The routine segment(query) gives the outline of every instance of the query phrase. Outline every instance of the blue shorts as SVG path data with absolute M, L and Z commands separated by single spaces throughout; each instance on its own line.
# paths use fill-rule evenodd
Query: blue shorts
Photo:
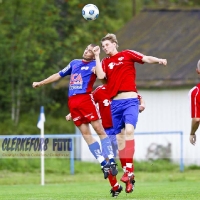
M 139 106 L 139 102 L 138 98 L 127 98 L 129 99 L 112 100 L 111 104 L 111 108 L 112 116 L 113 126 L 115 130 L 115 134 L 117 134 L 121 132 L 121 129 L 125 128 L 125 124 L 132 124 L 136 129 L 137 120 L 138 122 Z
M 114 129 L 115 128 L 109 128 L 105 129 L 105 131 L 110 140 L 112 146 L 114 157 L 118 156 L 117 155 L 118 146 L 116 136 Z M 102 153 L 104 157 L 105 158 L 107 158 L 108 157 L 103 149 L 102 148 Z

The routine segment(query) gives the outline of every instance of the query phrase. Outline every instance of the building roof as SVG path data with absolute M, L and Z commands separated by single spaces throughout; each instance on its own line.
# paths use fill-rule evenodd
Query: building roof
M 148 9 L 141 12 L 116 33 L 119 45 L 119 50 L 127 49 L 131 49 L 149 56 L 153 56 L 167 59 L 168 63 L 167 67 L 161 66 L 163 65 L 147 64 L 142 65 L 136 63 L 136 67 L 137 75 L 136 80 L 138 89 L 144 88 L 170 88 L 191 87 L 200 82 L 199 77 L 196 73 L 195 70 L 197 63 L 200 58 L 200 9 L 186 10 L 150 10 Z M 66 87 L 69 80 L 69 76 L 54 84 L 54 88 Z M 96 86 L 101 84 L 99 80 L 95 84 Z
M 145 65 L 136 64 L 137 77 L 136 80 L 138 88 L 161 88 L 190 87 L 195 85 L 200 81 L 198 76 L 195 71 L 197 63 L 200 58 L 200 10 L 144 10 L 135 17 L 116 33 L 119 45 L 119 50 L 130 49 L 137 51 L 149 56 L 153 56 L 161 58 L 166 58 L 168 62 L 167 68 L 161 65 L 157 65 L 143 64 Z

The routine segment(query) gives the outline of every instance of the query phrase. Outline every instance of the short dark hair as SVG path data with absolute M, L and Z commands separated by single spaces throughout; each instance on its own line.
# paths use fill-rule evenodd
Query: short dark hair
M 89 44 L 93 47 L 94 47 L 98 45 L 91 43 L 93 44 Z

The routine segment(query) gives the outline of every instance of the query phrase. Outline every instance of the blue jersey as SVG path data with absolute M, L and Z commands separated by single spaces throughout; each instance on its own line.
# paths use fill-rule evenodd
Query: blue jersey
M 64 77 L 68 75 L 72 75 L 70 77 L 69 89 L 69 93 L 68 95 L 69 97 L 74 95 L 79 94 L 91 93 L 92 89 L 93 89 L 93 85 L 96 79 L 96 75 L 92 72 L 92 69 L 96 66 L 96 62 L 95 60 L 88 62 L 84 62 L 83 60 L 79 59 L 74 59 L 76 60 L 72 60 L 65 68 L 58 72 L 61 77 Z

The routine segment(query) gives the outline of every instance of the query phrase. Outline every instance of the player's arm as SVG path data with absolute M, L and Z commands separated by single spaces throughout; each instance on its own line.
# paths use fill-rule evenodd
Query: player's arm
M 95 46 L 93 49 L 93 52 L 95 56 L 96 64 L 95 72 L 97 76 L 98 79 L 104 79 L 105 77 L 105 73 L 102 68 L 102 64 L 100 60 L 100 55 L 99 57 L 100 53 L 100 48 L 99 46 Z
M 192 118 L 191 126 L 190 137 L 190 143 L 194 145 L 195 145 L 196 141 L 196 134 L 195 134 L 199 126 L 200 120 L 200 118 Z
M 142 60 L 144 63 L 155 64 L 161 64 L 166 66 L 167 64 L 167 60 L 165 59 L 163 59 L 151 56 L 143 56 Z
M 105 77 L 104 79 L 100 79 L 100 80 L 102 84 L 106 84 L 107 83 L 107 79 Z M 93 69 L 92 67 L 92 71 L 96 76 L 96 67 L 94 67 Z
M 61 77 L 59 73 L 56 73 L 43 80 L 39 82 L 33 82 L 32 86 L 34 87 L 32 88 L 40 87 L 40 86 L 48 84 L 56 81 L 60 79 Z
M 141 97 L 139 101 L 140 102 L 139 107 L 139 111 L 140 113 L 145 110 L 145 102 L 142 97 Z

